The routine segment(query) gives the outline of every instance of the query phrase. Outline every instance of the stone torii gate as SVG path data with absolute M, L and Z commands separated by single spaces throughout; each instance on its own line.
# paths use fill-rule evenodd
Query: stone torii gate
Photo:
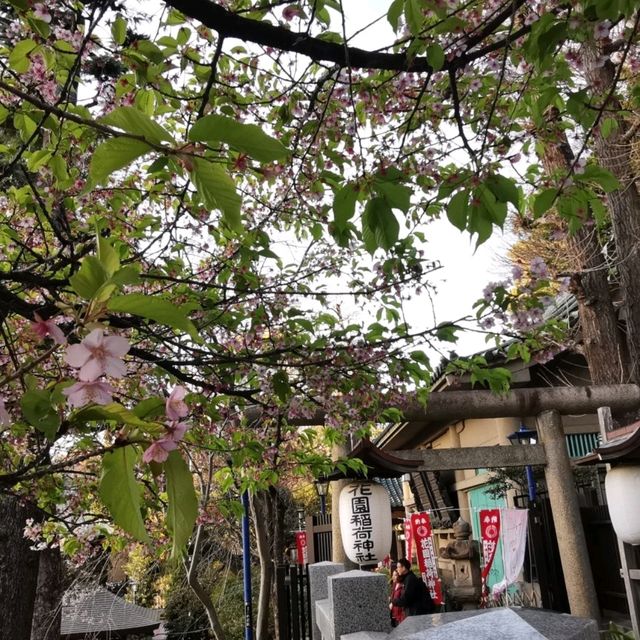
M 464 419 L 536 416 L 540 444 L 517 447 L 494 446 L 451 449 L 395 450 L 392 455 L 399 461 L 421 461 L 414 471 L 429 471 L 499 467 L 519 467 L 527 465 L 544 465 L 547 489 L 555 527 L 571 614 L 599 620 L 600 614 L 573 477 L 562 424 L 561 415 L 580 413 L 596 413 L 600 407 L 608 407 L 614 412 L 635 410 L 640 407 L 640 387 L 633 385 L 612 385 L 606 386 L 516 389 L 500 396 L 488 391 L 449 391 L 430 394 L 426 409 L 417 402 L 408 401 L 403 408 L 404 421 L 418 432 L 430 422 L 456 422 Z M 332 514 L 334 526 L 334 540 L 340 539 L 338 501 L 334 499 Z M 303 425 L 322 424 L 325 416 L 319 411 L 314 418 L 299 421 Z

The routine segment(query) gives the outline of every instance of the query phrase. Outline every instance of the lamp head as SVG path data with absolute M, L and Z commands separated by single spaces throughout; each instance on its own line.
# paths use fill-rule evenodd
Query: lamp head
M 329 483 L 330 482 L 326 476 L 322 475 L 315 480 L 315 488 L 318 496 L 322 497 L 328 495 Z
M 527 428 L 523 423 L 518 430 L 508 435 L 507 437 L 511 444 L 537 444 L 537 432 L 535 429 L 531 429 Z

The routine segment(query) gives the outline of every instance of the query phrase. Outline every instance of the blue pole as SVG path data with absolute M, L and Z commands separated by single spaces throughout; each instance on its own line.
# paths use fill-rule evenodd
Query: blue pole
M 242 537 L 243 559 L 243 585 L 244 607 L 245 627 L 244 636 L 245 640 L 253 640 L 252 604 L 251 585 L 251 566 L 250 543 L 249 510 L 249 496 L 246 490 L 242 495 L 243 514 L 242 519 Z
M 528 489 L 529 499 L 530 502 L 535 502 L 536 498 L 536 484 L 533 473 L 533 470 L 531 466 L 527 465 L 526 468 L 526 473 Z

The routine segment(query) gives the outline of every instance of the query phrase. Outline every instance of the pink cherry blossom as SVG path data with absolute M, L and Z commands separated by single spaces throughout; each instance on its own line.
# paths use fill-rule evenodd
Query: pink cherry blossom
M 104 374 L 121 379 L 126 373 L 126 366 L 121 358 L 129 351 L 130 346 L 127 340 L 120 336 L 112 336 L 104 335 L 103 329 L 95 329 L 78 344 L 71 345 L 66 349 L 65 360 L 71 367 L 80 369 L 78 376 L 81 381 L 93 381 Z
M 154 442 L 147 448 L 143 454 L 143 461 L 146 463 L 153 461 L 160 463 L 164 462 L 167 460 L 169 452 L 177 448 L 177 442 L 166 436 Z
M 607 19 L 595 25 L 594 30 L 594 37 L 597 39 L 603 39 L 608 37 L 610 32 L 611 24 Z
M 34 16 L 37 19 L 50 24 L 52 17 L 48 10 L 44 4 L 39 3 L 35 5 L 33 10 Z
M 38 313 L 34 313 L 35 321 L 31 324 L 31 328 L 40 339 L 43 340 L 47 337 L 51 337 L 56 344 L 66 344 L 66 337 L 62 331 L 52 319 L 43 320 Z
M 12 422 L 11 418 L 7 410 L 6 410 L 4 398 L 0 397 L 0 426 L 9 426 Z
M 174 421 L 189 415 L 189 407 L 184 403 L 184 398 L 186 394 L 186 389 L 179 385 L 174 387 L 166 401 L 166 414 L 168 419 Z
M 178 443 L 183 439 L 188 427 L 187 423 L 177 422 L 173 422 L 166 427 L 169 433 L 167 437 L 171 438 L 174 442 Z
M 71 386 L 64 389 L 62 393 L 68 397 L 68 402 L 71 406 L 78 407 L 91 403 L 100 404 L 104 405 L 112 402 L 112 394 L 114 390 L 110 384 L 102 381 L 90 381 L 86 382 L 80 381 Z
M 166 461 L 169 452 L 176 449 L 179 443 L 183 438 L 189 426 L 185 423 L 177 422 L 173 422 L 166 426 L 167 432 L 164 436 L 150 445 L 145 451 L 143 455 L 143 461 L 147 463 L 151 461 L 160 462 Z
M 290 5 L 285 7 L 282 15 L 285 20 L 290 21 L 296 17 L 303 17 L 304 13 L 299 5 Z

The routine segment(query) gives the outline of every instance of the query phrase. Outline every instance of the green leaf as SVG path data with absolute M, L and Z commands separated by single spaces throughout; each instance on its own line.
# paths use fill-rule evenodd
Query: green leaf
M 44 390 L 36 389 L 30 389 L 25 392 L 21 399 L 21 407 L 23 415 L 27 421 L 50 440 L 54 440 L 56 434 L 61 423 L 60 417 L 58 413 L 52 405 L 50 393 Z
M 618 180 L 611 172 L 593 164 L 587 165 L 582 173 L 575 176 L 577 180 L 597 183 L 606 194 L 620 188 L 620 184 Z
M 74 275 L 69 278 L 72 289 L 80 296 L 86 300 L 91 300 L 95 295 L 103 284 L 107 281 L 108 277 L 102 264 L 98 258 L 94 256 L 86 256 L 82 261 L 80 268 Z
M 103 268 L 106 275 L 110 278 L 120 267 L 120 262 L 119 257 L 113 248 L 109 240 L 106 238 L 98 234 L 98 259 Z
M 466 227 L 468 218 L 468 208 L 469 192 L 466 190 L 462 190 L 457 192 L 450 200 L 447 206 L 447 218 L 455 227 L 462 231 L 464 231 Z
M 400 184 L 388 181 L 380 181 L 376 180 L 374 183 L 374 188 L 384 199 L 391 208 L 395 208 L 407 213 L 410 206 L 410 199 L 413 191 L 408 187 Z
M 199 119 L 191 129 L 189 133 L 189 139 L 193 141 L 222 142 L 238 150 L 263 163 L 267 163 L 286 158 L 290 153 L 279 140 L 265 134 L 257 125 L 241 123 L 234 119 L 226 116 L 212 114 Z
M 143 112 L 134 107 L 126 106 L 128 107 L 118 107 L 105 116 L 99 119 L 100 123 L 114 127 L 135 135 L 142 136 L 149 142 L 157 145 L 164 141 L 175 144 L 173 137 L 160 125 L 153 120 Z
M 114 402 L 106 405 L 91 405 L 80 409 L 76 411 L 69 416 L 69 421 L 73 424 L 80 425 L 84 425 L 88 422 L 96 422 L 107 421 L 140 429 L 149 435 L 160 434 L 163 432 L 163 427 L 158 423 L 146 421 L 137 416 L 136 414 L 118 403 Z
M 149 397 L 151 398 L 146 398 L 135 405 L 133 412 L 137 417 L 143 419 L 143 418 L 164 416 L 165 408 L 165 399 L 160 397 Z
M 234 181 L 230 177 L 220 166 L 199 158 L 192 159 L 194 169 L 191 173 L 191 178 L 205 205 L 212 209 L 218 209 L 222 211 L 224 223 L 232 230 L 238 232 L 242 230 L 241 204 L 241 197 L 237 194 Z
M 404 6 L 404 0 L 394 0 L 389 7 L 387 14 L 387 19 L 393 30 L 396 31 L 398 30 L 399 19 L 403 12 Z
M 412 35 L 417 36 L 420 32 L 423 26 L 424 20 L 424 16 L 422 10 L 422 4 L 420 0 L 405 0 L 404 5 L 404 11 L 405 19 Z
M 347 223 L 353 216 L 355 212 L 355 205 L 359 195 L 359 191 L 356 185 L 352 183 L 348 183 L 335 193 L 333 202 L 334 220 L 335 224 L 341 229 L 345 227 Z
M 29 69 L 31 64 L 28 55 L 36 48 L 37 44 L 33 39 L 26 39 L 15 44 L 10 52 L 8 59 L 9 66 L 18 73 L 26 73 Z
M 136 159 L 152 150 L 150 146 L 144 142 L 124 137 L 115 137 L 104 142 L 96 148 L 91 160 L 89 173 L 91 179 L 94 184 L 104 184 L 112 173 L 127 166 Z
M 193 478 L 186 463 L 178 451 L 171 451 L 167 460 L 163 465 L 166 475 L 167 492 L 168 496 L 167 527 L 171 533 L 173 542 L 172 551 L 172 557 L 177 558 L 182 556 L 193 530 L 198 511 L 198 504 L 193 482 Z
M 140 269 L 139 265 L 128 265 L 121 268 L 113 274 L 109 281 L 113 283 L 119 287 L 126 284 L 136 284 L 139 280 L 139 271 Z
M 444 66 L 445 60 L 445 54 L 443 49 L 439 44 L 433 43 L 427 47 L 426 53 L 427 61 L 434 71 L 439 71 Z
M 493 216 L 490 211 L 488 211 L 482 203 L 478 206 L 473 205 L 470 209 L 468 228 L 469 232 L 477 234 L 476 245 L 476 249 L 488 239 L 492 235 L 493 227 Z
M 367 251 L 372 253 L 378 248 L 382 248 L 388 250 L 395 244 L 398 239 L 399 233 L 399 224 L 391 209 L 384 199 L 379 197 L 374 197 L 368 202 L 362 217 L 363 237 Z
M 141 500 L 142 486 L 135 480 L 134 467 L 137 457 L 133 444 L 106 453 L 102 458 L 102 471 L 99 488 L 99 495 L 117 525 L 136 539 L 142 542 L 151 542 L 145 529 L 141 511 Z
M 439 340 L 453 343 L 457 342 L 458 338 L 456 332 L 460 331 L 460 327 L 454 324 L 445 322 L 437 326 L 436 331 L 436 335 Z
M 618 121 L 614 118 L 605 118 L 600 127 L 601 133 L 603 138 L 607 138 L 618 129 Z
M 131 314 L 152 320 L 187 333 L 196 340 L 200 340 L 196 327 L 189 319 L 187 314 L 193 310 L 193 306 L 178 306 L 168 300 L 155 295 L 149 295 L 137 293 L 111 297 L 107 304 L 107 308 L 111 311 Z
M 501 202 L 510 202 L 517 208 L 519 207 L 520 193 L 513 180 L 500 175 L 492 175 L 487 178 L 485 182 L 486 185 L 491 191 L 497 200 Z
M 553 205 L 558 194 L 557 188 L 549 188 L 540 192 L 535 198 L 533 208 L 534 217 L 538 218 L 548 211 Z
M 286 372 L 281 370 L 277 372 L 273 375 L 271 380 L 273 388 L 276 394 L 281 401 L 286 402 L 291 394 L 291 390 L 288 377 Z
M 121 14 L 117 14 L 111 27 L 111 33 L 115 43 L 121 45 L 125 42 L 126 38 L 127 26 L 127 22 Z

